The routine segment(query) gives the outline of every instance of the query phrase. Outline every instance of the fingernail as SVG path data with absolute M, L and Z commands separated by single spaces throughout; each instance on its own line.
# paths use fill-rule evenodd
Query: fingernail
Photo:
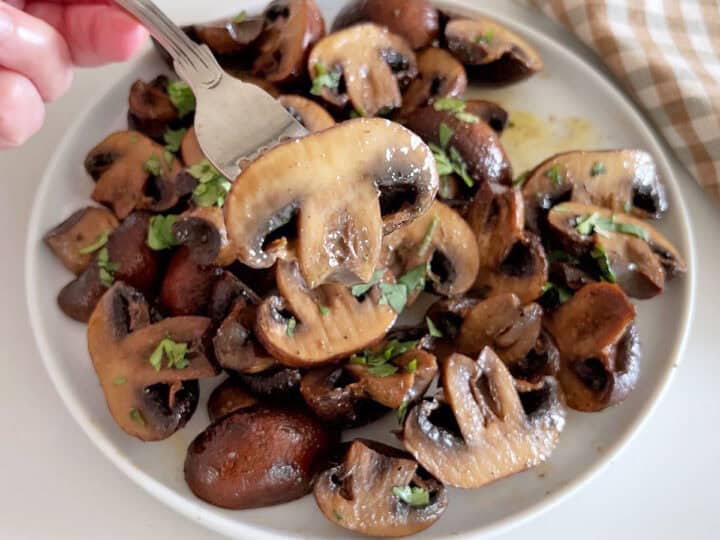
M 0 7 L 0 42 L 13 32 L 13 22 L 11 17 L 6 10 Z

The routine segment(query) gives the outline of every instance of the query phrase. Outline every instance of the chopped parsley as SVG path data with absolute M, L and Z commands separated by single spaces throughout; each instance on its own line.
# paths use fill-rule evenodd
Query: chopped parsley
M 379 377 L 386 377 L 394 374 L 398 371 L 398 367 L 392 364 L 388 363 L 384 363 L 368 367 L 368 374 Z
M 125 384 L 127 382 L 127 378 L 123 376 L 120 376 L 113 378 L 112 383 L 113 381 L 113 385 L 117 386 Z
M 296 329 L 297 323 L 296 319 L 294 317 L 290 317 L 287 322 L 286 333 L 288 337 L 293 337 Z
M 380 283 L 379 287 L 381 294 L 379 301 L 379 305 L 389 305 L 397 313 L 401 313 L 407 303 L 408 295 L 408 288 L 400 283 Z
M 425 320 L 428 330 L 430 336 L 433 337 L 442 338 L 443 336 L 442 332 L 440 331 L 430 317 L 426 317 Z
M 481 44 L 487 44 L 491 43 L 494 39 L 496 33 L 492 30 L 488 30 L 475 38 L 475 42 Z
M 591 177 L 593 177 L 601 175 L 606 173 L 607 169 L 604 163 L 603 163 L 599 161 L 595 161 L 592 166 L 590 173 Z
M 417 251 L 417 255 L 421 257 L 425 255 L 430 246 L 431 242 L 440 220 L 436 215 L 434 215 L 429 226 Z
M 375 271 L 372 276 L 369 282 L 362 284 L 357 284 L 351 287 L 351 292 L 353 296 L 361 296 L 365 294 L 375 285 L 380 282 L 385 273 L 385 270 L 381 269 Z
M 97 263 L 99 270 L 99 277 L 102 285 L 108 288 L 111 286 L 114 280 L 114 274 L 119 268 L 119 264 L 110 261 L 108 251 L 106 247 L 102 247 L 97 254 Z
M 440 112 L 449 112 L 462 122 L 474 124 L 480 121 L 479 117 L 466 111 L 466 103 L 461 99 L 448 97 L 444 97 L 434 101 L 433 106 L 434 110 Z
M 243 10 L 235 16 L 231 21 L 235 24 L 239 24 L 245 21 L 247 17 L 246 11 L 244 10 Z
M 585 215 L 578 218 L 575 228 L 581 235 L 589 235 L 595 232 L 602 236 L 607 237 L 611 232 L 615 232 L 637 237 L 645 241 L 649 241 L 649 236 L 646 230 L 642 227 L 632 223 L 615 222 L 615 214 L 608 218 L 595 211 L 594 213 Z
M 157 177 L 161 176 L 163 171 L 162 166 L 160 159 L 156 156 L 152 154 L 145 162 L 143 166 L 144 170 L 148 173 L 152 175 Z
M 512 185 L 514 187 L 522 187 L 527 180 L 529 176 L 529 171 L 526 171 L 513 180 Z
M 188 129 L 182 128 L 177 130 L 173 130 L 168 128 L 163 135 L 163 139 L 165 143 L 165 149 L 172 153 L 177 153 L 181 146 L 182 141 Z
M 368 366 L 368 374 L 379 377 L 387 377 L 397 372 L 399 368 L 390 362 L 394 359 L 417 347 L 417 341 L 403 342 L 397 340 L 393 340 L 386 344 L 384 348 L 378 352 L 366 350 L 361 353 L 353 355 L 350 359 L 350 364 L 363 365 Z
M 467 165 L 460 154 L 454 147 L 450 147 L 448 151 L 430 142 L 429 146 L 435 158 L 439 176 L 446 176 L 452 174 L 456 174 L 461 177 L 464 183 L 469 187 L 474 186 L 474 180 L 470 177 L 467 169 Z
M 425 277 L 427 273 L 427 264 L 424 263 L 412 269 L 398 279 L 397 283 L 390 283 L 380 282 L 386 270 L 376 270 L 368 283 L 361 284 L 357 284 L 351 287 L 351 293 L 355 296 L 361 296 L 367 293 L 373 286 L 378 285 L 380 292 L 380 298 L 378 303 L 381 305 L 388 305 L 397 313 L 401 313 L 407 303 L 408 295 L 416 290 L 424 288 L 425 284 Z
M 222 207 L 232 184 L 229 180 L 222 175 L 208 160 L 206 159 L 188 168 L 187 171 L 190 175 L 197 179 L 198 183 L 193 191 L 193 199 L 198 206 L 205 207 L 217 206 Z
M 142 426 L 144 426 L 146 422 L 142 414 L 139 410 L 135 408 L 131 408 L 129 411 L 129 416 L 133 422 L 134 422 Z
M 343 72 L 335 70 L 329 71 L 323 65 L 319 63 L 315 65 L 315 76 L 312 82 L 312 87 L 310 91 L 311 95 L 322 96 L 324 88 L 328 88 L 333 91 L 337 92 Z M 361 111 L 357 111 L 360 116 L 364 116 Z
M 319 310 L 322 315 L 326 315 L 330 313 L 330 308 L 327 306 L 319 304 L 318 307 Z
M 562 176 L 559 165 L 555 165 L 549 169 L 545 171 L 544 176 L 548 178 L 556 185 L 561 185 L 563 182 Z
M 557 301 L 561 304 L 565 303 L 568 300 L 573 296 L 573 292 L 569 289 L 563 286 L 556 284 L 552 282 L 546 282 L 543 286 L 541 291 L 543 295 L 552 291 L 557 295 Z
M 171 166 L 175 158 L 174 154 L 170 151 L 166 149 L 165 148 L 163 155 L 163 157 L 165 161 L 168 166 Z
M 177 109 L 179 117 L 182 118 L 194 111 L 196 107 L 196 100 L 191 88 L 190 88 L 188 84 L 182 81 L 169 81 L 166 88 L 170 99 L 175 108 Z
M 430 495 L 428 491 L 422 488 L 407 486 L 395 486 L 392 491 L 394 496 L 410 506 L 417 507 L 427 506 L 430 502 Z
M 152 217 L 149 222 L 148 233 L 146 241 L 147 246 L 156 251 L 163 250 L 179 245 L 173 233 L 173 226 L 179 218 L 179 215 L 169 215 L 157 215 Z
M 404 420 L 409 404 L 409 401 L 403 401 L 400 405 L 397 410 L 397 414 L 398 422 L 402 424 Z
M 157 371 L 161 370 L 163 357 L 167 358 L 167 367 L 179 370 L 186 368 L 189 364 L 186 355 L 188 351 L 188 343 L 176 342 L 169 337 L 165 337 L 160 341 L 155 349 L 149 357 L 149 364 Z
M 111 231 L 105 231 L 100 233 L 94 242 L 79 249 L 79 254 L 83 255 L 87 255 L 93 253 L 97 251 L 107 244 L 108 239 L 110 235 Z
M 405 371 L 408 373 L 414 373 L 417 369 L 417 359 L 414 358 L 404 366 Z
M 438 131 L 438 135 L 441 147 L 445 149 L 448 145 L 453 135 L 453 131 L 446 123 L 442 122 L 439 126 Z
M 591 253 L 592 258 L 593 258 L 598 266 L 602 280 L 612 283 L 617 283 L 617 279 L 611 267 L 610 260 L 607 253 L 602 245 L 596 244 Z

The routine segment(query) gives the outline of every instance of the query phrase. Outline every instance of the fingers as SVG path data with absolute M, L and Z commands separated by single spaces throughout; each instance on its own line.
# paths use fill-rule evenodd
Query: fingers
M 90 4 L 62 5 L 50 2 L 29 2 L 26 7 L 26 11 L 52 25 L 66 40 L 69 47 L 72 60 L 78 66 L 93 66 L 105 63 L 124 61 L 131 57 L 143 44 L 147 34 L 144 28 L 132 17 L 117 7 L 99 4 L 95 5 Z
M 43 100 L 36 87 L 29 79 L 15 72 L 0 68 L 0 148 L 7 148 L 19 146 L 40 129 L 44 118 L 44 105 Z
M 52 27 L 43 21 L 4 3 L 0 3 L 0 67 L 23 74 L 33 82 L 43 100 L 50 101 L 57 98 L 67 90 L 72 80 L 72 75 L 70 53 L 63 37 Z

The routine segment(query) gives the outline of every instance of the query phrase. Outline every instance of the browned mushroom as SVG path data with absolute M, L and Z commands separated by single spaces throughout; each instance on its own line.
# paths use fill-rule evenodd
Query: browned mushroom
M 468 189 L 475 190 L 480 183 L 493 182 L 509 185 L 512 181 L 512 168 L 508 157 L 500 141 L 498 132 L 502 131 L 507 120 L 507 113 L 496 104 L 481 100 L 470 100 L 466 102 L 452 97 L 441 100 L 436 100 L 433 105 L 420 108 L 408 116 L 404 124 L 432 145 L 440 174 L 454 174 L 460 177 Z
M 260 35 L 264 27 L 264 17 L 247 15 L 244 11 L 232 18 L 219 20 L 202 24 L 197 24 L 184 29 L 189 36 L 196 41 L 207 45 L 216 55 L 236 57 L 248 51 Z
M 362 22 L 370 22 L 387 28 L 392 32 L 404 38 L 413 49 L 418 49 L 429 46 L 438 36 L 439 30 L 439 20 L 438 13 L 428 0 L 353 0 L 342 9 L 333 22 L 332 31 L 335 32 Z
M 395 276 L 399 277 L 414 268 L 424 264 L 428 269 L 428 275 L 434 291 L 445 296 L 455 296 L 464 293 L 472 287 L 475 281 L 480 263 L 475 235 L 472 230 L 458 213 L 441 203 L 436 201 L 426 213 L 411 223 L 386 236 L 383 240 L 382 264 L 391 270 Z M 408 300 L 409 304 L 416 297 L 419 291 L 412 292 Z
M 181 163 L 171 155 L 166 153 L 163 147 L 138 132 L 128 131 L 120 131 L 110 135 L 89 152 L 85 161 L 85 168 L 97 183 L 92 195 L 94 200 L 111 207 L 120 219 L 124 219 L 135 209 L 149 209 L 155 211 L 163 211 L 175 206 L 184 193 L 177 189 L 176 178 L 181 169 Z
M 626 293 L 637 298 L 648 298 L 658 295 L 663 291 L 666 278 L 686 272 L 686 264 L 678 251 L 669 240 L 648 223 L 626 214 L 614 213 L 610 210 L 595 206 L 576 203 L 563 203 L 554 207 L 547 216 L 550 230 L 568 251 L 575 255 L 584 256 L 593 260 L 598 277 L 613 282 L 617 282 Z
M 258 405 L 238 410 L 221 418 L 196 437 L 189 447 L 184 468 L 186 482 L 195 495 L 209 503 L 225 508 L 236 509 L 254 508 L 273 505 L 296 499 L 310 492 L 316 471 L 336 440 L 336 435 L 327 431 L 319 422 L 301 411 Z
M 257 399 L 247 392 L 242 384 L 235 378 L 231 376 L 214 389 L 209 398 L 207 404 L 208 414 L 212 422 L 229 414 L 238 410 L 249 407 L 257 403 Z
M 541 163 L 529 174 L 522 187 L 526 214 L 526 223 L 533 230 L 538 231 L 542 214 L 563 200 L 605 207 L 615 212 L 631 213 L 641 218 L 656 217 L 667 210 L 668 205 L 663 185 L 659 179 L 655 163 L 651 155 L 641 150 L 611 150 L 607 151 L 576 151 L 558 154 Z
M 339 107 L 344 107 L 349 101 L 359 115 L 370 117 L 386 113 L 401 106 L 402 102 L 401 85 L 416 75 L 417 69 L 415 54 L 404 39 L 377 25 L 366 23 L 338 31 L 320 40 L 311 51 L 308 62 L 308 69 L 313 79 L 312 93 Z
M 274 83 L 286 83 L 295 81 L 303 76 L 309 51 L 325 34 L 324 19 L 314 0 L 273 0 L 264 11 L 265 26 L 257 44 L 258 56 L 253 65 L 253 74 Z
M 398 113 L 398 117 L 402 119 L 406 117 L 415 110 L 420 107 L 431 104 L 437 99 L 445 97 L 461 97 L 465 92 L 467 85 L 467 79 L 464 67 L 448 52 L 439 48 L 431 47 L 418 53 L 417 58 L 418 75 L 410 83 L 403 96 L 402 107 Z
M 547 282 L 548 266 L 544 250 L 537 237 L 524 231 L 523 201 L 519 192 L 502 186 L 486 183 L 481 186 L 471 204 L 468 213 L 468 222 L 476 235 L 481 263 L 474 289 L 488 296 L 514 291 L 522 303 L 528 303 L 540 297 L 544 286 Z
M 186 315 L 205 314 L 209 305 L 214 282 L 219 278 L 223 271 L 215 266 L 197 264 L 190 255 L 191 251 L 186 247 L 180 247 L 173 256 L 164 275 L 160 290 L 159 301 L 162 308 L 173 316 Z
M 197 379 L 217 375 L 217 370 L 206 356 L 204 342 L 210 323 L 209 319 L 201 317 L 185 317 L 169 318 L 150 325 L 149 306 L 140 292 L 122 283 L 116 283 L 105 294 L 90 317 L 87 333 L 88 350 L 107 401 L 108 408 L 118 425 L 127 433 L 146 441 L 165 439 L 183 426 L 192 415 L 197 405 L 198 393 Z
M 308 99 L 298 95 L 280 95 L 278 100 L 294 118 L 311 132 L 321 131 L 335 125 L 335 122 L 331 115 L 322 107 L 316 103 Z
M 578 410 L 590 412 L 600 410 L 624 400 L 636 384 L 639 373 L 640 350 L 637 332 L 634 323 L 635 309 L 626 296 L 618 286 L 607 283 L 596 283 L 584 287 L 569 300 L 545 319 L 545 326 L 556 341 L 560 354 L 560 368 L 558 379 L 563 389 L 567 405 Z
M 75 212 L 61 223 L 48 232 L 44 237 L 44 241 L 52 250 L 66 268 L 77 275 L 84 271 L 92 261 L 94 253 L 118 226 L 118 221 L 114 214 L 105 208 L 97 207 L 85 207 Z
M 303 375 L 299 369 L 289 368 L 277 365 L 269 368 L 263 371 L 253 373 L 233 372 L 233 374 L 253 395 L 271 402 L 281 403 L 282 402 L 296 402 L 300 400 L 300 388 L 301 380 Z
M 236 254 L 229 242 L 222 209 L 216 206 L 209 207 L 194 207 L 183 213 L 173 226 L 173 233 L 177 242 L 188 246 L 195 261 L 202 264 L 212 264 L 222 267 L 228 266 L 236 260 Z
M 279 296 L 269 296 L 258 308 L 255 330 L 258 338 L 272 356 L 285 365 L 292 367 L 310 367 L 338 360 L 379 342 L 396 320 L 397 314 L 390 306 L 379 304 L 379 287 L 375 284 L 363 298 L 355 297 L 347 287 L 335 284 L 327 284 L 311 290 L 305 284 L 296 264 L 280 261 L 276 271 Z
M 135 212 L 126 218 L 108 238 L 106 244 L 96 243 L 91 264 L 73 281 L 64 287 L 58 295 L 58 304 L 64 313 L 75 320 L 86 322 L 103 294 L 114 281 L 122 281 L 146 294 L 153 293 L 160 274 L 160 263 L 158 254 L 146 245 L 150 215 L 144 212 Z
M 529 77 L 543 69 L 543 61 L 537 50 L 524 39 L 504 26 L 487 17 L 477 16 L 473 19 L 454 19 L 448 22 L 445 28 L 445 37 L 448 49 L 465 64 L 472 67 L 472 72 L 479 80 L 494 83 L 509 83 Z
M 168 128 L 179 120 L 178 110 L 171 100 L 167 90 L 169 81 L 166 76 L 162 75 L 157 77 L 148 83 L 138 80 L 131 87 L 129 97 L 128 124 L 129 129 L 138 131 L 155 140 L 162 141 L 163 135 Z
M 399 125 L 380 119 L 355 119 L 318 133 L 277 146 L 259 158 L 244 170 L 233 185 L 224 207 L 228 235 L 242 263 L 254 268 L 269 268 L 278 259 L 297 259 L 303 276 L 311 289 L 331 280 L 351 283 L 368 282 L 379 262 L 382 236 L 423 214 L 431 205 L 438 187 L 438 178 L 430 151 L 417 136 Z M 277 232 L 285 235 L 266 246 L 266 237 L 290 222 L 297 215 L 298 240 L 296 246 L 288 246 L 286 229 Z M 401 194 L 400 203 L 395 205 L 396 194 Z
M 342 527 L 368 536 L 387 537 L 399 537 L 414 534 L 426 529 L 438 520 L 447 506 L 447 494 L 443 485 L 421 468 L 409 454 L 377 442 L 364 440 L 355 440 L 349 446 L 342 463 L 323 472 L 319 477 L 314 488 L 314 495 L 318 506 L 328 520 Z
M 186 132 L 182 139 L 180 151 L 184 164 L 189 167 L 197 164 L 206 159 L 197 139 L 194 126 L 191 126 Z
M 477 362 L 463 355 L 453 354 L 442 365 L 443 392 L 433 398 L 422 401 L 408 412 L 404 425 L 403 443 L 423 467 L 445 484 L 466 488 L 476 488 L 539 464 L 549 457 L 557 443 L 564 424 L 565 412 L 558 400 L 555 384 L 552 378 L 546 378 L 544 398 L 535 402 L 533 410 L 525 410 L 516 390 L 512 377 L 503 362 L 487 347 L 481 354 Z

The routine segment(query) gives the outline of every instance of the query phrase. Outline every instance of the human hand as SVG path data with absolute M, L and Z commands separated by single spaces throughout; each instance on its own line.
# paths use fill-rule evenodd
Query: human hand
M 0 148 L 16 147 L 22 144 L 42 126 L 46 103 L 60 97 L 71 85 L 73 66 L 91 66 L 127 60 L 141 45 L 147 34 L 137 21 L 120 9 L 101 0 L 0 0 Z

